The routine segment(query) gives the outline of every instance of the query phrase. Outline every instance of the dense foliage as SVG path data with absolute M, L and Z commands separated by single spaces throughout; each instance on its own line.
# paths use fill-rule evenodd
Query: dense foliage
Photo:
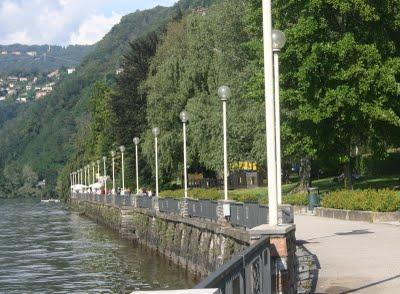
M 344 190 L 332 192 L 327 194 L 323 199 L 321 203 L 321 207 L 351 210 L 371 211 L 380 212 L 392 212 L 396 211 L 400 209 L 400 196 L 397 192 L 387 189 L 375 190 L 369 189 L 364 190 Z

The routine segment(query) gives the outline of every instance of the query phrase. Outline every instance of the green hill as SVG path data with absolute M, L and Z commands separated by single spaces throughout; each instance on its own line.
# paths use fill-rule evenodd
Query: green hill
M 45 178 L 49 191 L 54 191 L 58 172 L 66 163 L 73 152 L 72 142 L 78 138 L 77 132 L 88 124 L 88 97 L 94 84 L 100 80 L 111 86 L 115 83 L 116 70 L 125 51 L 129 46 L 129 42 L 154 30 L 160 29 L 176 15 L 178 10 L 178 5 L 182 7 L 183 12 L 199 5 L 203 5 L 213 1 L 195 1 L 185 0 L 173 7 L 157 7 L 144 11 L 137 11 L 124 17 L 104 38 L 90 49 L 90 53 L 84 58 L 74 74 L 66 77 L 58 84 L 52 94 L 41 101 L 34 103 L 29 107 L 23 106 L 10 112 L 0 108 L 0 113 L 7 113 L 10 119 L 0 123 L 0 170 L 4 170 L 0 175 L 0 195 L 15 196 L 17 190 L 24 182 L 20 172 L 23 166 L 29 165 L 37 174 L 40 179 Z

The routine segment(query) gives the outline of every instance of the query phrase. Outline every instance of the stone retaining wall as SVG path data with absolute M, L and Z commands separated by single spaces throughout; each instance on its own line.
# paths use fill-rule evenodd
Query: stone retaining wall
M 297 292 L 296 277 L 296 268 L 297 264 L 295 253 L 296 249 L 294 225 L 287 225 L 274 229 L 257 231 L 257 229 L 247 230 L 222 225 L 218 222 L 213 222 L 201 219 L 183 217 L 179 215 L 167 214 L 145 209 L 129 207 L 119 207 L 109 204 L 71 199 L 71 207 L 86 216 L 120 233 L 122 237 L 155 250 L 192 273 L 201 277 L 205 277 L 216 270 L 235 255 L 242 251 L 253 242 L 265 235 L 270 236 L 271 250 L 272 277 L 274 293 L 292 294 Z
M 306 206 L 294 206 L 294 214 L 311 214 L 316 216 L 323 217 L 345 220 L 356 221 L 362 221 L 374 223 L 400 223 L 400 212 L 383 212 L 361 211 L 345 210 L 329 208 L 317 207 L 311 213 Z

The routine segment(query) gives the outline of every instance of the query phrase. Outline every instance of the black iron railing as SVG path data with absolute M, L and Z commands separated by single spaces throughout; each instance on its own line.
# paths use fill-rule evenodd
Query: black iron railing
M 248 293 L 257 294 L 270 294 L 272 290 L 271 277 L 271 269 L 269 243 L 269 237 L 264 237 L 255 244 L 249 247 L 244 251 L 235 256 L 228 262 L 223 265 L 220 269 L 213 273 L 194 288 L 196 289 L 219 288 L 222 294 L 244 294 Z
M 159 206 L 159 208 L 160 212 L 176 214 L 180 214 L 180 201 L 176 199 L 168 198 L 161 198 L 158 200 Z
M 187 203 L 187 215 L 192 218 L 198 218 L 213 221 L 218 221 L 218 202 L 209 200 L 197 200 L 191 199 L 181 200 L 169 198 L 162 198 L 134 195 L 108 195 L 86 194 L 74 194 L 73 198 L 113 205 L 120 207 L 134 207 L 154 210 L 157 202 L 159 211 L 168 214 L 181 214 L 185 200 Z M 242 227 L 250 229 L 268 222 L 268 207 L 257 203 L 246 203 L 232 202 L 230 205 L 230 216 L 228 219 L 232 226 Z M 282 219 L 281 223 L 293 223 L 293 211 L 291 207 L 287 206 L 281 206 Z

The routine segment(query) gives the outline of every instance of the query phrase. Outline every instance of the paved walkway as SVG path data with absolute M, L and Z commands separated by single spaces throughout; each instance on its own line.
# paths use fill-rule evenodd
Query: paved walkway
M 301 215 L 295 215 L 297 241 L 303 242 L 306 249 L 317 256 L 320 265 L 316 293 L 394 293 L 400 293 L 400 226 L 385 224 L 373 224 L 362 222 L 344 221 L 318 217 Z

